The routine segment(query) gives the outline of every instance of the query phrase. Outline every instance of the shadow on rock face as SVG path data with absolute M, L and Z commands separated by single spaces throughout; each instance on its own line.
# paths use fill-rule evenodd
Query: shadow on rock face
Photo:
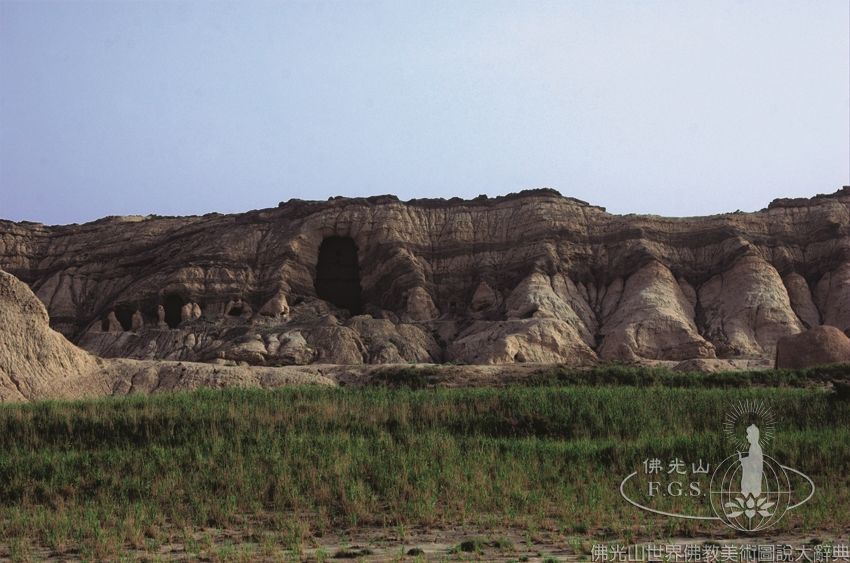
M 170 328 L 177 328 L 181 321 L 181 310 L 186 301 L 180 296 L 176 294 L 170 294 L 165 297 L 164 303 L 165 315 L 165 321 Z

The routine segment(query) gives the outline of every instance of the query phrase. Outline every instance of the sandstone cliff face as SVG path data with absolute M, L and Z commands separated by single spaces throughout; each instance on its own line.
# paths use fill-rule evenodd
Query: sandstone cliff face
M 97 358 L 75 346 L 49 327 L 47 311 L 25 283 L 0 269 L 0 402 L 46 399 L 63 399 L 178 390 L 189 390 L 204 387 L 260 387 L 269 388 L 295 384 L 335 385 L 335 381 L 323 376 L 321 371 L 289 368 L 255 368 L 216 366 L 210 364 Z
M 0 270 L 0 401 L 21 400 L 33 397 L 54 395 L 79 396 L 86 394 L 96 394 L 97 383 L 89 377 L 99 369 L 98 360 L 86 352 L 75 347 L 62 336 L 49 328 L 47 311 L 42 303 L 32 293 L 27 286 L 7 273 Z
M 459 362 L 466 363 L 559 362 L 577 365 L 603 360 L 684 360 L 692 358 L 772 358 L 778 339 L 821 324 L 850 329 L 850 187 L 831 195 L 799 200 L 775 200 L 765 211 L 693 218 L 617 215 L 549 190 L 533 190 L 494 199 L 399 201 L 392 196 L 312 202 L 292 200 L 276 208 L 235 215 L 212 214 L 201 217 L 108 218 L 83 225 L 56 226 L 0 221 L 0 266 L 28 283 L 48 309 L 52 326 L 86 349 L 101 356 L 243 363 L 268 366 L 319 363 Z

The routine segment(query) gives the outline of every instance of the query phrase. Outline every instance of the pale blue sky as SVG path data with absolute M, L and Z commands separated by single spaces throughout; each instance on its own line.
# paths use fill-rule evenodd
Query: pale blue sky
M 685 215 L 763 208 L 772 198 L 830 192 L 850 182 L 850 9 L 847 0 L 763 1 L 501 1 L 277 2 L 0 2 L 0 218 L 57 223 L 81 222 L 112 214 L 194 214 L 266 208 L 293 197 L 312 199 L 393 193 L 402 198 L 495 195 L 543 185 L 606 207 L 611 211 Z

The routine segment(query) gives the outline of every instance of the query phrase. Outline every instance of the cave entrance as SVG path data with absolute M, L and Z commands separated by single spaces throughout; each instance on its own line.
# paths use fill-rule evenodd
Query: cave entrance
M 166 324 L 171 328 L 177 328 L 182 319 L 181 310 L 186 301 L 179 295 L 175 294 L 169 294 L 164 298 L 165 320 Z
M 121 304 L 115 307 L 115 314 L 124 331 L 129 331 L 132 327 L 132 318 L 136 308 L 126 304 Z
M 316 269 L 315 289 L 319 297 L 355 315 L 361 313 L 361 292 L 357 248 L 353 239 L 349 237 L 328 237 L 320 245 L 318 263 Z

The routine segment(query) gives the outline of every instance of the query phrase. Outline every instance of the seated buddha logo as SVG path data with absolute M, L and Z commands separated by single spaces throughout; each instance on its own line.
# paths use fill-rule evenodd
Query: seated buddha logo
M 651 472 L 649 462 L 644 476 L 636 471 L 624 479 L 620 487 L 621 493 L 626 500 L 643 510 L 671 517 L 704 520 L 719 520 L 734 529 L 749 533 L 768 529 L 780 521 L 787 512 L 800 506 L 812 498 L 815 488 L 811 479 L 800 471 L 784 465 L 766 453 L 774 436 L 775 417 L 771 408 L 763 402 L 745 401 L 733 405 L 727 415 L 723 426 L 730 455 L 715 465 L 701 460 L 699 466 L 706 471 L 693 470 L 693 475 L 686 475 L 685 471 L 666 471 L 671 475 L 681 474 L 688 478 L 687 490 L 695 500 L 709 496 L 711 513 L 706 514 L 707 506 L 698 511 L 700 502 L 694 502 L 694 512 L 687 514 L 662 509 L 657 503 L 664 500 L 664 495 L 658 492 L 668 491 L 667 496 L 681 497 L 676 492 L 683 490 L 678 481 L 662 482 L 664 471 Z M 699 479 L 699 472 L 711 479 L 706 488 Z M 715 469 L 710 474 L 706 468 L 710 465 Z

